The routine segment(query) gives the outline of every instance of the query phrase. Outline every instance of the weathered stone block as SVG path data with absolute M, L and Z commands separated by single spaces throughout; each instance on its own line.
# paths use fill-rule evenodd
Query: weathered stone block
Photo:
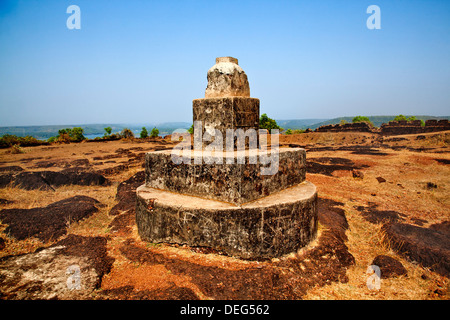
M 238 64 L 238 59 L 231 57 L 220 57 L 216 59 L 216 64 L 208 70 L 207 76 L 208 84 L 205 93 L 206 98 L 214 97 L 237 96 L 250 97 L 250 92 L 249 83 L 246 75 L 242 68 Z
M 316 236 L 317 228 L 317 194 L 315 185 L 305 182 L 258 200 L 239 206 L 223 202 L 184 195 L 142 186 L 137 189 L 137 200 L 136 221 L 140 237 L 144 240 L 157 243 L 161 242 L 185 244 L 193 246 L 205 246 L 212 247 L 232 255 L 247 259 L 277 257 L 295 251 L 309 243 Z
M 247 150 L 244 159 L 244 164 L 239 164 L 235 158 L 237 152 L 232 153 L 231 157 L 222 152 L 212 155 L 210 164 L 205 163 L 204 157 L 199 165 L 195 163 L 195 158 L 205 154 L 200 151 L 191 151 L 188 163 L 175 164 L 172 160 L 171 150 L 166 150 L 147 153 L 145 166 L 146 178 L 146 186 L 155 188 L 185 194 L 229 202 L 237 205 L 263 197 L 300 183 L 305 180 L 306 168 L 306 153 L 304 149 L 298 148 L 294 149 L 279 149 L 278 159 L 273 155 L 273 160 L 279 163 L 261 164 L 261 152 L 257 150 Z M 262 168 L 279 165 L 276 173 L 272 175 L 261 175 Z M 218 160 L 222 160 L 222 164 L 217 164 Z M 228 163 L 230 158 L 234 163 Z M 270 150 L 267 157 L 271 157 Z M 253 159 L 257 161 L 252 164 Z
M 246 97 L 218 97 L 216 98 L 206 98 L 193 100 L 193 121 L 202 121 L 202 132 L 209 128 L 219 129 L 225 139 L 226 129 L 252 129 L 259 130 L 259 99 Z

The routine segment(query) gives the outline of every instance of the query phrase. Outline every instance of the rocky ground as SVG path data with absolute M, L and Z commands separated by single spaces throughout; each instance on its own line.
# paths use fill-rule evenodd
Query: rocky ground
M 450 185 L 450 131 L 437 133 L 384 137 L 370 133 L 310 133 L 280 137 L 281 147 L 305 147 L 307 151 L 307 179 L 317 186 L 319 194 L 319 230 L 317 238 L 307 247 L 277 259 L 256 261 L 238 259 L 209 248 L 147 243 L 139 239 L 134 219 L 135 189 L 144 182 L 143 157 L 146 152 L 171 148 L 174 144 L 164 139 L 80 143 L 24 148 L 25 154 L 10 154 L 6 148 L 0 151 L 0 299 L 445 299 L 449 299 L 450 245 L 449 191 Z M 367 286 L 368 268 L 373 263 L 381 268 L 380 290 L 369 290 Z

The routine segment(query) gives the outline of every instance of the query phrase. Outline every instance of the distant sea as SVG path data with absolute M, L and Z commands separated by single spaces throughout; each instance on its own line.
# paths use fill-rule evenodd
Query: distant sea
M 103 134 L 85 134 L 84 136 L 88 139 L 94 139 L 98 137 L 103 137 Z
M 163 136 L 170 134 L 175 130 L 180 128 L 187 129 L 191 126 L 191 123 L 185 122 L 176 122 L 172 123 L 148 124 L 100 124 L 78 125 L 54 125 L 30 126 L 0 127 L 0 137 L 6 134 L 10 134 L 23 137 L 29 135 L 41 140 L 46 140 L 53 136 L 57 136 L 60 129 L 78 127 L 82 127 L 84 131 L 83 135 L 89 139 L 94 139 L 97 137 L 103 137 L 105 133 L 104 128 L 111 127 L 113 133 L 119 133 L 125 128 L 130 129 L 136 137 L 139 137 L 142 127 L 146 127 L 149 133 L 154 127 L 159 129 L 159 136 L 165 137 Z

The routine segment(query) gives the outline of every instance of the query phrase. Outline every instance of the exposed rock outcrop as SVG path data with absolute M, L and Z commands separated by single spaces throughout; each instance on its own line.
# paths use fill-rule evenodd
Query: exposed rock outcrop
M 408 258 L 416 261 L 442 275 L 450 276 L 450 235 L 446 231 L 420 227 L 403 223 L 390 223 L 385 225 L 382 228 L 386 235 L 386 240 L 388 240 L 392 248 Z
M 44 242 L 56 239 L 65 234 L 68 226 L 72 222 L 80 221 L 98 211 L 96 206 L 100 203 L 95 199 L 85 196 L 75 196 L 51 204 L 45 207 L 26 209 L 5 209 L 0 211 L 0 219 L 2 223 L 8 225 L 5 232 L 16 239 L 21 240 L 32 237 L 36 237 Z
M 308 173 L 322 174 L 325 175 L 332 176 L 334 171 L 339 170 L 344 170 L 351 171 L 357 169 L 361 169 L 368 166 L 362 165 L 357 165 L 352 161 L 348 159 L 344 158 L 334 157 L 318 157 L 316 158 L 309 158 L 306 162 L 306 168 Z
M 93 290 L 100 287 L 103 276 L 111 270 L 114 259 L 108 256 L 106 247 L 107 239 L 103 237 L 87 237 L 76 235 L 69 235 L 68 237 L 45 249 L 38 249 L 33 253 L 17 256 L 9 256 L 0 259 L 0 299 L 46 299 L 89 299 Z
M 407 271 L 402 264 L 402 263 L 395 259 L 391 257 L 383 255 L 378 255 L 380 256 L 375 257 L 372 263 L 372 265 L 376 265 L 380 268 L 381 274 L 381 278 L 384 279 L 395 277 L 403 275 L 407 275 Z
M 68 168 L 58 172 L 54 171 L 35 171 L 31 172 L 25 171 L 17 171 L 0 174 L 0 187 L 5 187 L 9 185 L 27 190 L 34 190 L 39 189 L 48 191 L 63 185 L 109 185 L 110 181 L 101 174 L 97 172 L 86 171 L 84 168 L 75 167 L 73 168 Z
M 135 224 L 136 206 L 136 189 L 145 182 L 145 171 L 140 171 L 125 181 L 121 182 L 118 187 L 116 197 L 118 203 L 110 210 L 109 214 L 115 217 L 109 226 L 111 228 L 111 232 L 118 232 L 127 234 L 131 232 L 131 227 Z

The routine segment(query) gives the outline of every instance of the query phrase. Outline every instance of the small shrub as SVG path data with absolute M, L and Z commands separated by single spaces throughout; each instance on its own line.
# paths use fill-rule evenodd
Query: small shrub
M 19 143 L 19 139 L 17 136 L 8 134 L 6 134 L 2 136 L 0 143 L 2 147 L 10 147 L 14 145 Z
M 71 141 L 70 135 L 67 133 L 59 133 L 59 135 L 56 140 L 57 142 L 64 143 L 70 143 Z
M 117 140 L 121 138 L 121 134 L 119 133 L 113 133 L 106 138 L 108 138 L 112 140 Z
M 10 152 L 12 154 L 19 154 L 24 153 L 23 149 L 17 144 L 16 144 L 11 147 Z
M 48 142 L 39 140 L 31 136 L 22 137 L 18 137 L 14 135 L 6 134 L 0 138 L 0 148 L 6 148 L 14 146 L 12 145 L 29 146 L 36 146 L 46 144 L 48 144 Z
M 130 139 L 134 138 L 134 134 L 130 129 L 126 128 L 125 128 L 121 131 L 120 136 L 125 139 Z
M 295 131 L 294 129 L 292 133 L 295 134 L 300 134 L 305 132 L 305 130 L 300 129 L 296 129 Z
M 292 134 L 292 130 L 291 129 L 287 129 L 285 132 L 286 135 L 291 135 Z

